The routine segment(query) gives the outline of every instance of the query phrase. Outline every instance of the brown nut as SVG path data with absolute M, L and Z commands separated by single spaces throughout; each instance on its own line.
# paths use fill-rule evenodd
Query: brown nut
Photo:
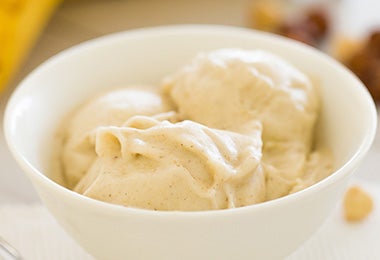
M 308 24 L 309 30 L 309 31 L 313 36 L 314 38 L 318 40 L 322 40 L 327 35 L 330 26 L 327 12 L 321 7 L 314 7 L 309 9 L 306 13 L 305 22 L 303 23 Z
M 380 45 L 380 31 L 376 31 L 372 32 L 369 38 L 369 44 L 370 46 L 379 47 Z
M 290 21 L 286 21 L 281 24 L 278 29 L 277 33 L 282 35 L 308 44 L 312 46 L 317 47 L 319 42 L 323 40 L 327 33 L 329 28 L 329 24 L 328 20 L 327 13 L 322 7 L 313 7 L 307 10 L 306 9 L 304 16 L 300 17 L 297 19 Z
M 346 62 L 347 67 L 351 69 L 362 81 L 368 89 L 372 96 L 375 101 L 380 101 L 380 33 L 375 31 L 369 38 L 366 44 L 363 45 L 361 49 Z
M 366 218 L 371 212 L 373 208 L 373 202 L 371 196 L 361 188 L 357 186 L 353 186 L 348 189 L 345 195 L 344 200 L 344 215 L 346 220 L 350 222 L 360 221 Z
M 308 29 L 308 27 L 301 23 L 296 23 L 298 24 L 284 24 L 278 28 L 278 29 L 277 33 L 286 37 L 302 42 L 315 47 L 317 46 L 317 42 L 315 38 L 313 36 Z

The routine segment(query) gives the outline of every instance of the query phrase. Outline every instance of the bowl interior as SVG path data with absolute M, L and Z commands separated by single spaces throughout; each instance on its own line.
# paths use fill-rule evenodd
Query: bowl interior
M 197 52 L 220 48 L 233 47 L 253 49 L 263 49 L 277 54 L 317 80 L 321 88 L 322 110 L 318 130 L 318 134 L 334 153 L 337 169 L 347 163 L 353 156 L 369 147 L 375 131 L 375 110 L 371 98 L 360 82 L 349 72 L 330 58 L 304 45 L 272 35 L 241 29 L 213 26 L 178 26 L 176 27 L 139 30 L 113 35 L 83 44 L 68 50 L 47 61 L 22 82 L 12 97 L 7 108 L 5 122 L 5 132 L 11 148 L 22 160 L 42 173 L 48 176 L 53 146 L 52 148 L 51 143 L 55 136 L 56 129 L 65 114 L 88 97 L 105 89 L 133 84 L 153 84 L 158 86 L 163 76 L 171 73 L 191 59 Z

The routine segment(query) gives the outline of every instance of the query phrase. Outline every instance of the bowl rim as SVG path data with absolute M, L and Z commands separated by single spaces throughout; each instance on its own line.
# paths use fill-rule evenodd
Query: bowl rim
M 376 107 L 370 94 L 367 89 L 359 79 L 349 70 L 337 61 L 325 54 L 305 44 L 277 35 L 269 33 L 241 27 L 222 25 L 196 24 L 181 24 L 179 25 L 170 25 L 141 28 L 123 31 L 109 34 L 83 42 L 66 49 L 51 57 L 38 66 L 20 82 L 11 95 L 7 103 L 4 115 L 3 126 L 4 134 L 7 145 L 14 158 L 28 176 L 39 182 L 49 189 L 70 200 L 74 203 L 81 203 L 81 206 L 94 210 L 105 212 L 109 214 L 136 214 L 146 216 L 171 216 L 176 217 L 180 216 L 185 217 L 206 216 L 213 217 L 222 215 L 224 216 L 233 214 L 266 209 L 289 203 L 330 186 L 338 179 L 342 178 L 355 169 L 356 162 L 361 160 L 369 150 L 375 137 L 377 125 L 377 118 Z M 271 40 L 275 39 L 284 45 L 296 45 L 302 51 L 319 57 L 332 65 L 336 69 L 346 74 L 350 81 L 351 81 L 361 89 L 362 95 L 359 97 L 368 105 L 369 121 L 365 136 L 361 142 L 357 151 L 338 169 L 329 176 L 318 182 L 300 191 L 272 200 L 260 203 L 237 208 L 227 209 L 196 211 L 158 211 L 140 208 L 127 207 L 93 199 L 77 193 L 62 186 L 52 180 L 41 172 L 29 162 L 27 158 L 18 150 L 12 138 L 11 130 L 10 126 L 15 119 L 12 115 L 12 107 L 16 105 L 18 97 L 22 95 L 22 91 L 28 88 L 28 82 L 44 71 L 46 67 L 54 66 L 54 64 L 84 51 L 98 48 L 121 39 L 158 35 L 163 33 L 168 34 L 185 33 L 183 32 L 196 34 L 205 33 L 210 33 L 218 35 L 232 35 L 248 37 L 259 37 L 263 39 Z

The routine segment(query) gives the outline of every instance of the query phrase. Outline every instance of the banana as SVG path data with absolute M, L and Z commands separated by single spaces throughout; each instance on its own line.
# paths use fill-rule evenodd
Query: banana
M 62 0 L 0 0 L 0 92 L 5 89 L 7 85 L 21 65 L 26 56 L 38 38 L 54 11 L 61 1 Z

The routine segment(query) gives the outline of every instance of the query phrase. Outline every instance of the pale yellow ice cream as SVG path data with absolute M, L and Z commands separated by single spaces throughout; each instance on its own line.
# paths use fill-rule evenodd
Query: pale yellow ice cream
M 252 131 L 252 135 L 248 136 L 237 133 L 210 128 L 192 121 L 187 120 L 176 123 L 161 121 L 144 116 L 136 116 L 131 118 L 121 127 L 102 127 L 97 130 L 95 141 L 97 159 L 87 174 L 80 182 L 75 190 L 87 196 L 104 201 L 136 207 L 165 210 L 199 210 L 233 208 L 265 201 L 265 176 L 260 162 L 261 158 L 261 126 L 259 122 Z
M 172 99 L 182 117 L 213 127 L 249 134 L 250 126 L 247 127 L 251 120 L 259 120 L 263 125 L 263 156 L 262 160 L 266 173 L 267 199 L 274 199 L 288 194 L 294 185 L 295 180 L 302 177 L 305 171 L 305 165 L 313 140 L 313 131 L 319 112 L 319 98 L 318 91 L 307 76 L 291 65 L 273 54 L 258 50 L 247 51 L 238 49 L 223 49 L 199 55 L 189 64 L 164 80 L 164 93 Z
M 326 150 L 315 150 L 314 145 L 314 130 L 319 111 L 319 101 L 318 90 L 305 74 L 275 55 L 262 51 L 231 49 L 222 49 L 199 55 L 190 63 L 164 79 L 161 88 L 140 90 L 128 88 L 97 97 L 86 104 L 67 120 L 62 156 L 63 174 L 69 188 L 92 198 L 125 206 L 161 210 L 204 210 L 234 208 L 271 200 L 308 187 L 331 173 L 332 161 L 330 153 Z
M 97 156 L 95 150 L 94 143 L 91 136 L 98 126 L 120 126 L 130 117 L 136 115 L 153 115 L 164 112 L 169 110 L 168 105 L 164 103 L 156 89 L 148 86 L 131 86 L 133 87 L 117 89 L 100 95 L 86 103 L 76 110 L 75 113 L 63 122 L 64 134 L 62 157 L 62 165 L 64 178 L 68 187 L 73 188 L 77 183 L 86 173 Z

